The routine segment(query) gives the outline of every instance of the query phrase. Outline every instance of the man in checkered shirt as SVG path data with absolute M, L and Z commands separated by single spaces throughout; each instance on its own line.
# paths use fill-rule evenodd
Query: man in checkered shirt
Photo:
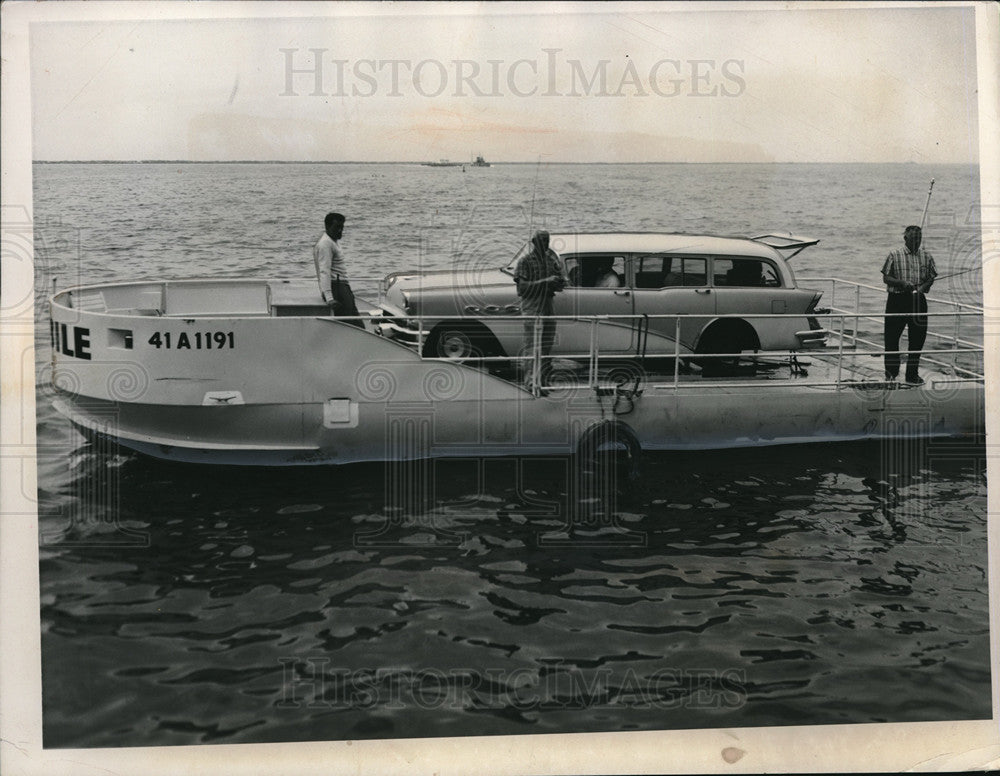
M 901 361 L 901 354 L 890 351 L 899 351 L 899 342 L 904 329 L 908 329 L 908 346 L 905 379 L 908 384 L 919 385 L 924 382 L 918 373 L 920 353 L 926 339 L 928 323 L 926 294 L 931 287 L 937 274 L 934 258 L 921 248 L 922 231 L 919 226 L 906 226 L 904 233 L 905 250 L 899 249 L 889 252 L 882 269 L 882 275 L 888 290 L 884 321 L 885 359 L 886 380 L 893 381 L 897 379 Z

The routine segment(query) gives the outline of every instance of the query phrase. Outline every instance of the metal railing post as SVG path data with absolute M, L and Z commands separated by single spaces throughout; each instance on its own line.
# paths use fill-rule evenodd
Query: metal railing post
M 541 317 L 536 315 L 534 319 L 533 342 L 532 375 L 532 392 L 535 397 L 540 396 L 541 370 L 541 366 L 542 356 L 541 352 L 542 330 L 542 322 Z
M 591 318 L 590 335 L 589 368 L 588 378 L 589 388 L 596 389 L 598 382 L 598 353 L 597 318 Z
M 840 330 L 837 363 L 836 389 L 838 393 L 841 389 L 842 364 L 844 348 L 845 322 L 846 316 L 841 313 L 840 320 Z M 855 323 L 855 328 L 859 324 L 856 318 Z
M 675 334 L 674 338 L 675 342 L 674 351 L 674 369 L 673 386 L 676 393 L 679 382 L 679 369 L 680 347 L 680 316 L 675 316 Z

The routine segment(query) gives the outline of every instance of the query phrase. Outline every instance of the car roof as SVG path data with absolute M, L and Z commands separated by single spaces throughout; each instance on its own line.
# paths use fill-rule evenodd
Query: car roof
M 624 232 L 602 233 L 566 232 L 550 234 L 550 247 L 558 253 L 599 253 L 610 252 L 643 253 L 712 254 L 734 255 L 767 258 L 781 258 L 781 254 L 772 247 L 745 237 L 735 237 L 678 233 Z

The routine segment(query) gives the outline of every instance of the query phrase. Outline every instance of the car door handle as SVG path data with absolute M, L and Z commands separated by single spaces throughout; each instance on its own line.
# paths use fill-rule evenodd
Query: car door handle
M 709 294 L 711 293 L 711 289 L 695 289 L 696 293 L 701 294 Z
M 622 291 L 621 290 L 617 290 L 613 293 L 618 296 L 626 296 L 624 297 L 630 296 L 630 291 L 626 290 Z

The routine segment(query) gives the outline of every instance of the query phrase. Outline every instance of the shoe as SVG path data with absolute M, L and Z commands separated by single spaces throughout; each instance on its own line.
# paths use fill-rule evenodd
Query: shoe
M 924 384 L 925 380 L 919 376 L 906 376 L 906 384 L 914 386 L 919 386 Z
M 891 374 L 887 372 L 885 375 L 885 381 L 891 383 L 895 383 L 898 379 L 898 374 Z

